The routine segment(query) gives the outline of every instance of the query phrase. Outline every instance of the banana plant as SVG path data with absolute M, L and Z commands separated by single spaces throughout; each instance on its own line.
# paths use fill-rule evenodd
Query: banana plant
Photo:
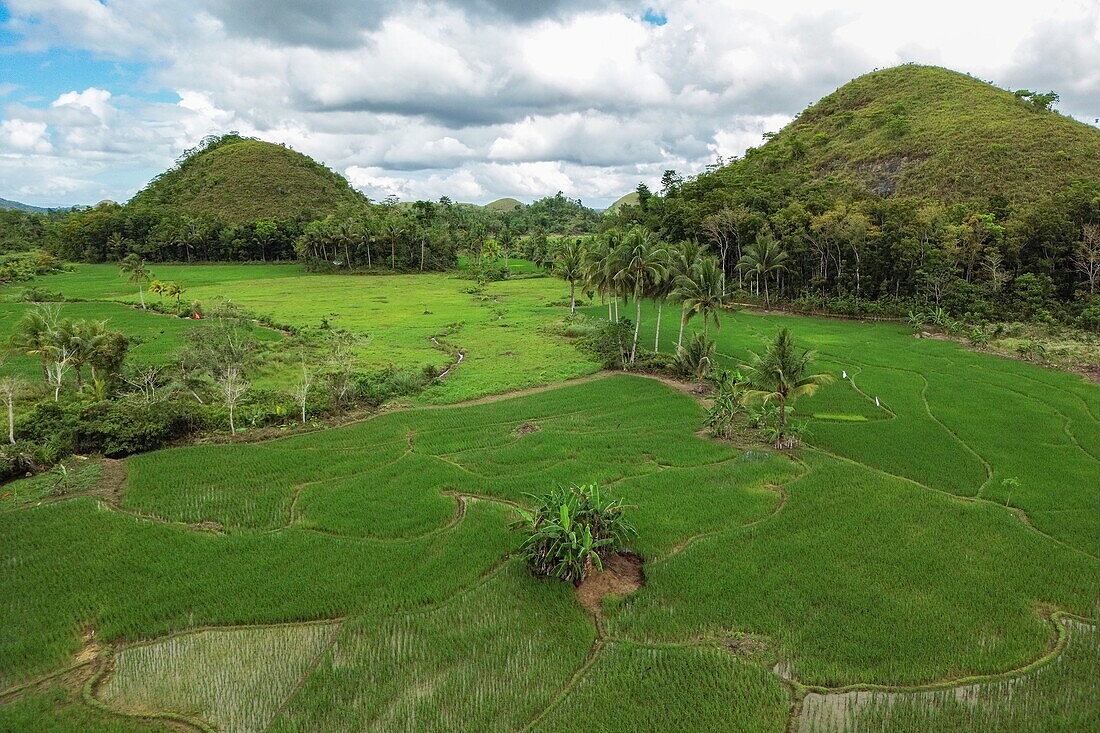
M 580 582 L 592 569 L 603 570 L 603 554 L 617 551 L 637 530 L 623 518 L 624 506 L 620 500 L 604 497 L 597 484 L 561 487 L 542 497 L 532 496 L 536 507 L 534 511 L 518 510 L 519 518 L 511 528 L 525 531 L 527 535 L 520 548 L 520 553 L 534 574 L 545 577 L 555 577 L 565 581 Z

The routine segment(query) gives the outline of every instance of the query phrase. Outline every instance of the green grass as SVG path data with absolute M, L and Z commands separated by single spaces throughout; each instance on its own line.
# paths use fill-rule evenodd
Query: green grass
M 371 345 L 408 363 L 442 353 L 421 337 L 457 316 L 466 323 L 443 338 L 468 353 L 462 365 L 412 406 L 343 427 L 251 444 L 190 446 L 130 457 L 119 510 L 87 495 L 95 469 L 59 498 L 42 479 L 9 484 L 0 512 L 0 690 L 67 665 L 90 627 L 101 644 L 116 646 L 120 668 L 98 692 L 101 699 L 233 725 L 268 717 L 273 731 L 313 729 L 642 730 L 676 722 L 681 729 L 784 730 L 792 691 L 771 667 L 807 685 L 924 685 L 1020 669 L 1047 653 L 1053 632 L 1042 614 L 1052 608 L 1092 618 L 1100 585 L 1097 470 L 1100 459 L 1100 389 L 1068 374 L 968 351 L 955 343 L 914 339 L 900 326 L 744 313 L 724 317 L 716 336 L 721 363 L 732 367 L 784 324 L 840 379 L 797 405 L 796 419 L 808 421 L 807 447 L 794 456 L 699 437 L 704 412 L 696 400 L 650 378 L 621 375 L 467 405 L 430 405 L 582 375 L 595 367 L 554 331 L 563 284 L 545 278 L 492 283 L 482 301 L 463 291 L 473 283 L 443 275 L 377 277 L 315 276 L 276 266 L 267 282 L 242 280 L 238 267 L 192 267 L 203 287 L 308 323 L 337 311 L 340 323 L 377 335 Z M 598 481 L 630 506 L 647 583 L 633 595 L 606 602 L 597 626 L 561 584 L 535 581 L 509 556 L 520 540 L 506 529 L 516 504 L 558 483 Z M 993 686 L 975 719 L 996 730 L 1088 729 L 1093 706 L 1083 690 L 1098 670 L 1094 644 L 1078 645 L 1076 631 L 1065 654 L 1033 675 L 1042 690 L 1021 695 Z M 341 618 L 336 637 L 283 655 L 273 687 L 253 693 L 245 677 L 281 643 L 269 629 L 156 638 L 205 626 L 291 623 Z M 966 729 L 965 709 L 917 694 L 906 700 L 859 709 L 854 729 Z M 24 721 L 58 695 L 47 683 L 0 705 L 0 720 Z M 121 297 L 108 267 L 83 266 L 67 276 L 94 297 Z M 63 700 L 49 714 L 57 721 L 112 720 Z M 745 633 L 759 641 L 760 652 L 741 657 L 725 642 Z M 668 349 L 676 338 L 677 318 L 666 312 L 661 344 Z M 653 345 L 653 312 L 644 309 L 642 345 Z M 376 309 L 356 288 L 377 292 Z M 597 304 L 586 308 L 589 319 L 607 312 Z
M 97 320 L 106 320 L 110 328 L 121 331 L 132 341 L 127 357 L 137 364 L 160 364 L 168 362 L 183 345 L 186 333 L 193 329 L 205 327 L 205 323 L 137 309 L 121 304 L 102 302 L 79 302 L 60 305 L 61 318 Z M 0 303 L 0 342 L 6 343 L 24 312 L 34 305 L 25 303 Z M 4 367 L 4 372 L 17 374 L 28 380 L 42 380 L 38 358 L 22 354 L 12 354 Z
M 1096 627 L 1070 622 L 1069 642 L 1065 651 L 1053 662 L 1025 675 L 948 690 L 904 693 L 859 692 L 827 697 L 811 694 L 804 705 L 798 730 L 807 733 L 840 733 L 847 730 L 868 730 L 910 733 L 969 731 L 1014 733 L 1023 732 L 1087 731 L 1100 729 L 1100 710 L 1096 705 L 1096 671 L 1100 661 L 1100 636 Z
M 1100 555 L 1100 485 L 1088 479 L 1100 470 L 1100 390 L 1078 376 L 1014 360 L 975 353 L 954 342 L 914 338 L 903 325 L 888 323 L 868 323 L 744 312 L 723 317 L 723 328 L 711 330 L 723 365 L 734 369 L 781 327 L 790 327 L 798 344 L 818 350 L 817 368 L 834 374 L 838 381 L 796 405 L 796 419 L 808 420 L 808 442 L 821 449 L 934 490 L 986 500 L 1024 510 L 1037 528 L 1091 555 Z M 662 325 L 662 350 L 672 350 L 677 335 L 678 314 L 666 313 Z M 652 349 L 655 312 L 644 306 L 640 343 Z M 606 307 L 591 306 L 585 310 L 590 318 L 606 316 Z M 862 416 L 868 420 L 814 417 L 822 414 Z M 1002 485 L 1005 478 L 1016 478 L 1020 486 L 1014 489 Z
M 466 353 L 462 368 L 419 398 L 428 403 L 447 403 L 559 381 L 591 372 L 598 366 L 559 335 L 555 324 L 562 318 L 562 309 L 548 305 L 567 296 L 568 288 L 563 282 L 545 277 L 488 283 L 483 293 L 470 294 L 475 282 L 449 274 L 373 276 L 307 274 L 297 265 L 161 265 L 153 268 L 157 278 L 183 282 L 187 289 L 185 298 L 211 304 L 225 298 L 295 328 L 319 326 L 323 320 L 369 337 L 369 344 L 360 354 L 364 369 L 395 365 L 407 368 L 446 367 L 454 357 L 431 341 L 433 337 Z M 48 290 L 62 292 L 66 297 L 136 303 L 139 295 L 121 278 L 115 265 L 76 265 L 74 271 L 39 278 L 35 284 Z

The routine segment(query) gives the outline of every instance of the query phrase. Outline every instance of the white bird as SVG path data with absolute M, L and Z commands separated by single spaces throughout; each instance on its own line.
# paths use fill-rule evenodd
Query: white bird
M 843 379 L 847 379 L 847 375 L 846 370 L 842 370 L 842 377 Z

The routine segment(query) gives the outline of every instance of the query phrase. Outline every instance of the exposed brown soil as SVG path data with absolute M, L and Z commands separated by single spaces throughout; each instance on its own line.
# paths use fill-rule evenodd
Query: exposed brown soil
M 513 431 L 513 434 L 517 436 L 524 436 L 541 430 L 541 426 L 531 422 L 524 422 Z
M 598 615 L 603 598 L 607 596 L 623 596 L 631 594 L 644 585 L 645 581 L 642 558 L 634 553 L 623 553 L 609 556 L 603 560 L 603 570 L 591 573 L 575 587 L 576 596 L 584 608 L 594 615 Z
M 1088 380 L 1098 384 L 1100 384 L 1100 365 L 1081 365 L 1072 370 Z
M 102 458 L 102 470 L 99 481 L 91 493 L 100 498 L 111 507 L 116 508 L 120 507 L 122 492 L 127 476 L 127 471 L 124 461 L 118 459 Z
M 83 643 L 82 646 L 73 657 L 72 662 L 74 665 L 87 663 L 96 659 L 101 651 L 101 647 L 96 640 L 95 631 L 89 628 L 81 637 Z

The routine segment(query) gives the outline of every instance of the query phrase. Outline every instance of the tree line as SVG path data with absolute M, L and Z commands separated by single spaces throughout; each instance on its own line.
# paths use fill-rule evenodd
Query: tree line
M 1028 204 L 1013 204 L 998 195 L 983 201 L 948 203 L 935 200 L 870 196 L 832 181 L 814 182 L 783 172 L 779 162 L 714 167 L 687 180 L 667 170 L 659 195 L 640 184 L 638 205 L 622 207 L 603 222 L 607 230 L 639 225 L 669 240 L 696 239 L 712 249 L 730 285 L 767 301 L 779 299 L 833 311 L 902 315 L 908 310 L 930 304 L 960 317 L 1078 322 L 1088 328 L 1100 328 L 1100 181 L 1079 181 L 1047 199 Z M 751 266 L 741 266 L 747 254 L 757 262 Z M 774 153 L 750 151 L 757 159 Z
M 408 272 L 445 270 L 454 267 L 459 250 L 479 254 L 487 242 L 496 242 L 507 251 L 524 235 L 571 234 L 595 230 L 603 215 L 560 193 L 505 212 L 453 202 L 449 199 L 400 203 L 396 199 L 343 206 L 329 215 L 304 214 L 280 220 L 265 219 L 244 223 L 227 223 L 212 215 L 194 216 L 140 201 L 122 205 L 108 201 L 89 208 L 46 215 L 21 212 L 0 212 L 11 225 L 0 228 L 0 254 L 41 248 L 66 261 L 116 262 L 132 254 L 151 262 L 274 262 L 301 261 L 316 269 L 351 268 Z

